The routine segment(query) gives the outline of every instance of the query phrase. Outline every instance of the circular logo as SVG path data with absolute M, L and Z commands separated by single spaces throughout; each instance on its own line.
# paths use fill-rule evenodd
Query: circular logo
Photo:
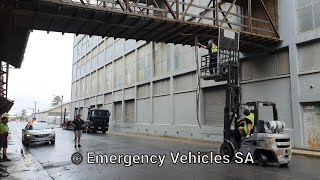
M 72 154 L 71 159 L 72 163 L 76 165 L 78 165 L 82 163 L 83 159 L 83 157 L 81 153 L 77 152 L 76 152 Z

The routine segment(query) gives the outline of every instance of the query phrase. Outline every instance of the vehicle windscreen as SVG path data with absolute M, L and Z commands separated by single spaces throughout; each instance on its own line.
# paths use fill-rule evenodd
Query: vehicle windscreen
M 51 129 L 51 128 L 48 124 L 44 123 L 39 123 L 35 124 L 29 125 L 26 127 L 26 130 L 40 130 L 47 129 Z
M 96 110 L 92 112 L 92 116 L 109 116 L 109 112 L 106 110 Z

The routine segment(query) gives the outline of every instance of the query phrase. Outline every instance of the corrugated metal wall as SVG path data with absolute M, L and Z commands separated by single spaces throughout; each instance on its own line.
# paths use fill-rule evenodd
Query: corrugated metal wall
M 224 118 L 225 97 L 225 86 L 218 86 L 214 87 L 206 88 L 204 90 L 204 114 L 205 124 L 211 126 L 223 126 Z
M 128 123 L 134 123 L 135 121 L 135 107 L 134 100 L 127 100 L 129 101 L 125 101 L 125 122 Z

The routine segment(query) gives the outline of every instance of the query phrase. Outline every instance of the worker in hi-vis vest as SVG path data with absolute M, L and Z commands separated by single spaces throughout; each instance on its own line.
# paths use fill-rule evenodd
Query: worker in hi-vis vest
M 242 137 L 246 137 L 249 138 L 251 134 L 252 130 L 254 126 L 254 113 L 250 112 L 249 110 L 245 109 L 243 114 L 244 114 L 245 117 L 237 121 L 240 122 L 239 127 L 239 131 Z
M 200 46 L 200 47 L 208 49 L 208 50 L 210 57 L 209 68 L 210 74 L 217 73 L 217 62 L 218 50 L 218 46 L 215 44 L 213 39 L 212 39 L 208 41 L 208 45 L 207 46 L 203 45 L 200 43 L 197 44 Z

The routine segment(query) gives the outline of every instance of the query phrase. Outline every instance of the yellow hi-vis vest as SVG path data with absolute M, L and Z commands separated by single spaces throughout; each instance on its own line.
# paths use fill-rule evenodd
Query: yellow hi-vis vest
M 211 52 L 214 53 L 218 52 L 218 46 L 216 44 L 212 43 Z
M 250 120 L 252 123 L 252 128 L 254 125 L 254 113 L 251 113 L 247 116 L 245 117 Z M 247 124 L 245 120 L 244 123 L 244 130 L 247 135 L 251 134 L 250 133 L 249 131 L 248 133 Z

